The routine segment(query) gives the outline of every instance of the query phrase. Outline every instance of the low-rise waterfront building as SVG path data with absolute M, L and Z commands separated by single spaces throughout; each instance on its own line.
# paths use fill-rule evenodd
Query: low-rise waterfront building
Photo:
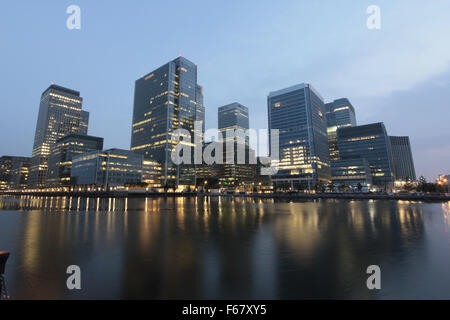
M 27 157 L 7 156 L 2 156 L 0 159 L 0 190 L 23 189 L 27 187 L 29 171 L 31 158 Z
M 58 140 L 57 140 L 51 150 L 49 161 L 49 171 L 47 175 L 47 185 L 51 187 L 68 186 L 74 184 L 71 177 L 72 161 L 73 157 L 93 151 L 103 149 L 103 138 L 85 135 L 74 134 L 70 134 Z
M 72 166 L 71 177 L 77 185 L 94 186 L 101 186 L 106 188 L 131 185 L 147 184 L 153 187 L 160 186 L 161 173 L 161 166 L 157 161 L 144 158 L 143 154 L 138 154 L 132 151 L 119 149 L 111 149 L 103 151 L 95 151 L 74 157 L 72 161 Z

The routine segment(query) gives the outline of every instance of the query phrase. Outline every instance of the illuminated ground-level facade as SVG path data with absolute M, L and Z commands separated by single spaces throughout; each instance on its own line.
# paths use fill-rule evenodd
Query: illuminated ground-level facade
M 332 182 L 335 186 L 341 190 L 345 187 L 356 187 L 360 186 L 369 187 L 373 184 L 370 166 L 368 162 L 365 158 L 350 158 L 352 159 L 338 160 L 332 161 L 331 164 Z

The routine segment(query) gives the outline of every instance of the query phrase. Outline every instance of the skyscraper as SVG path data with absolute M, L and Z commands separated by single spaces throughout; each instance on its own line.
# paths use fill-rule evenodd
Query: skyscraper
M 193 184 L 194 175 L 190 166 L 175 166 L 171 160 L 171 153 L 178 143 L 171 134 L 178 128 L 186 129 L 194 139 L 194 121 L 203 121 L 202 129 L 204 125 L 203 88 L 197 84 L 197 66 L 190 61 L 180 56 L 139 79 L 135 83 L 134 107 L 133 112 L 131 144 L 131 150 L 142 154 L 147 157 L 160 163 L 163 171 L 163 184 L 167 186 L 178 184 Z M 193 140 L 180 142 L 194 147 Z
M 256 159 L 254 151 L 249 147 L 249 137 L 246 132 L 249 128 L 249 117 L 248 108 L 239 103 L 235 102 L 218 108 L 218 127 L 224 146 L 224 163 L 220 166 L 219 180 L 222 185 L 233 187 L 245 182 L 254 181 L 256 173 Z M 230 136 L 226 132 L 229 131 L 242 130 L 242 136 L 238 133 Z M 233 151 L 227 149 L 227 144 L 231 144 Z
M 394 176 L 396 180 L 400 180 L 404 181 L 408 180 L 416 180 L 416 176 L 412 153 L 411 148 L 410 141 L 408 136 L 389 136 L 392 151 L 392 155 L 394 167 Z
M 347 98 L 340 98 L 342 99 L 337 99 L 325 105 L 326 112 L 327 126 L 327 131 L 329 146 L 330 160 L 333 161 L 339 160 L 339 153 L 337 145 L 337 141 L 336 132 L 338 128 L 352 126 L 357 126 L 356 122 L 355 111 L 353 106 Z
M 372 123 L 374 124 L 363 125 L 352 127 L 342 127 L 337 130 L 337 137 L 338 141 L 339 155 L 342 160 L 351 160 L 357 158 L 365 158 L 370 166 L 373 184 L 386 189 L 392 186 L 394 181 L 393 172 L 393 165 L 390 141 L 383 123 Z
M 325 115 L 325 107 L 322 97 L 310 84 L 300 84 L 287 88 L 272 92 L 268 95 L 268 124 L 269 130 L 279 129 L 279 150 L 278 173 L 272 176 L 272 180 L 278 185 L 293 188 L 311 188 L 318 183 L 330 183 L 330 167 L 327 132 L 327 125 Z M 271 162 L 276 164 L 276 159 Z M 271 136 L 268 141 L 271 143 Z
M 51 149 L 56 141 L 64 136 L 72 133 L 87 134 L 89 113 L 82 110 L 82 99 L 79 92 L 53 84 L 42 93 L 36 129 L 32 155 L 28 185 L 33 188 L 38 187 L 45 187 L 48 168 L 48 162 Z
M 226 130 L 235 130 L 240 129 L 245 131 L 249 129 L 249 119 L 248 108 L 239 103 L 235 102 L 224 106 L 219 107 L 218 112 L 218 128 L 222 135 L 223 139 L 226 139 Z
M 202 124 L 198 131 L 197 130 L 197 134 L 201 134 L 202 138 L 205 131 L 205 115 L 204 98 L 203 87 L 199 85 L 197 85 L 196 90 L 196 121 L 200 121 Z

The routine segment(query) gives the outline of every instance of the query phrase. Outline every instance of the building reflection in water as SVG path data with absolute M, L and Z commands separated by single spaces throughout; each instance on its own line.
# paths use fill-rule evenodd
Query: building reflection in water
M 449 232 L 450 230 L 450 201 L 446 202 L 447 203 L 443 202 L 442 204 L 442 208 L 444 220 L 446 228 L 446 231 Z
M 150 298 L 207 299 L 348 298 L 370 299 L 380 297 L 366 289 L 366 266 L 376 264 L 389 270 L 389 261 L 393 256 L 400 261 L 413 258 L 422 259 L 426 254 L 426 240 L 423 208 L 426 204 L 412 202 L 319 200 L 306 202 L 289 202 L 264 199 L 215 197 L 84 198 L 74 197 L 28 197 L 0 200 L 0 229 L 8 228 L 10 232 L 2 233 L 0 239 L 13 254 L 8 267 L 7 279 L 12 295 L 18 298 Z M 67 265 L 78 264 L 82 271 L 83 290 L 76 292 L 67 290 L 65 286 Z M 449 219 L 449 203 L 445 203 L 437 209 L 442 209 L 442 217 L 448 231 Z

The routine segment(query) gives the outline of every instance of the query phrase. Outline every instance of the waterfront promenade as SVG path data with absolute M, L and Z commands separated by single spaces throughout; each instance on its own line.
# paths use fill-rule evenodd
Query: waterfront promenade
M 219 197 L 217 196 L 228 197 L 238 197 L 255 198 L 276 199 L 299 200 L 330 199 L 367 200 L 393 200 L 416 201 L 450 201 L 450 194 L 429 194 L 407 193 L 396 193 L 392 194 L 384 193 L 373 193 L 351 192 L 342 193 L 334 192 L 313 193 L 291 192 L 259 193 L 219 193 L 197 192 L 163 192 L 149 191 L 145 190 L 123 190 L 101 191 L 29 191 L 25 190 L 13 191 L 0 191 L 0 196 L 15 196 L 58 197 L 95 197 L 104 198 L 151 197 L 193 197 L 197 196 L 201 197 L 206 196 Z

